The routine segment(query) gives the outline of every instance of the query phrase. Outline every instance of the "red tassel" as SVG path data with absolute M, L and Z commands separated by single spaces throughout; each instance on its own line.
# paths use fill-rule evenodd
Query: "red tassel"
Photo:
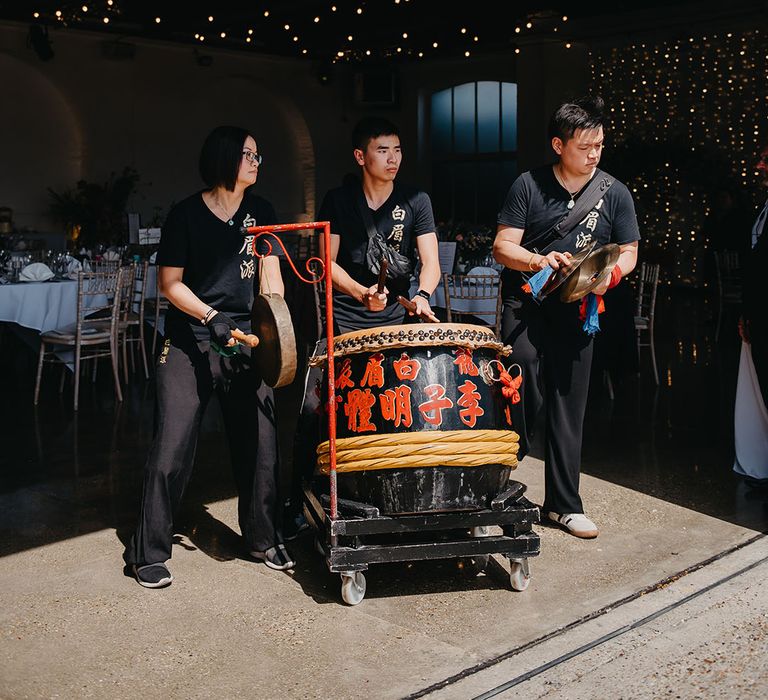
M 519 391 L 522 384 L 522 374 L 513 379 L 509 373 L 505 370 L 500 370 L 500 380 L 502 384 L 502 395 L 512 403 L 515 404 L 520 402 L 521 398 Z

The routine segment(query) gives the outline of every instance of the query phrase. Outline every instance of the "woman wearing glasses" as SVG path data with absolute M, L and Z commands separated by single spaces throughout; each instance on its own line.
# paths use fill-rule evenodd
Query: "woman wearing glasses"
M 272 204 L 248 190 L 256 181 L 262 159 L 253 136 L 241 128 L 224 126 L 214 129 L 205 140 L 200 155 L 200 173 L 207 187 L 173 207 L 164 225 L 157 259 L 161 292 L 171 301 L 165 324 L 165 340 L 156 365 L 157 403 L 157 432 L 146 463 L 139 524 L 123 556 L 137 580 L 143 587 L 158 588 L 170 585 L 172 578 L 166 562 L 170 559 L 174 517 L 191 474 L 201 419 L 212 393 L 216 391 L 221 406 L 239 498 L 239 524 L 246 547 L 252 556 L 281 571 L 294 566 L 284 546 L 278 524 L 278 463 L 274 403 L 271 389 L 264 384 L 247 347 L 238 345 L 230 333 L 235 328 L 249 333 L 251 302 L 260 289 L 282 296 L 284 289 L 277 256 L 258 259 L 253 236 L 243 236 L 241 227 L 277 223 Z

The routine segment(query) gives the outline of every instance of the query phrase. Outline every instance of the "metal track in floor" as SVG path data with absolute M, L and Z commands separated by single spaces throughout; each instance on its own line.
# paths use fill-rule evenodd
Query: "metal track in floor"
M 455 684 L 468 677 L 481 672 L 576 628 L 650 593 L 665 587 L 681 578 L 705 567 L 766 537 L 765 532 L 682 570 L 560 628 L 527 643 L 479 663 L 447 678 L 404 697 L 403 700 L 415 700 Z M 653 613 L 643 618 L 600 637 L 532 670 L 518 676 L 478 696 L 472 700 L 484 700 L 491 698 L 544 672 L 636 628 L 640 627 L 727 582 L 768 561 L 768 557 L 765 557 Z

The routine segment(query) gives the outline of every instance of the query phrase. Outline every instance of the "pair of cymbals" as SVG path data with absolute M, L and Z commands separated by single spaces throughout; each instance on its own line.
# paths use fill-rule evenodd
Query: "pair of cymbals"
M 553 273 L 542 289 L 541 296 L 545 297 L 551 295 L 555 290 L 560 289 L 560 299 L 564 302 L 568 303 L 579 300 L 599 286 L 609 277 L 619 258 L 620 248 L 617 244 L 609 243 L 598 248 L 595 241 L 590 246 L 571 257 L 569 265 L 561 267 Z

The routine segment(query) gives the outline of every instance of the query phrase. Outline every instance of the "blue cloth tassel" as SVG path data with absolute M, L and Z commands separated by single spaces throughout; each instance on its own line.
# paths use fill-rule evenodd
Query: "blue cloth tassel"
M 528 284 L 530 287 L 532 296 L 536 301 L 541 301 L 540 293 L 542 288 L 554 272 L 554 268 L 547 266 L 528 279 Z
M 594 336 L 600 329 L 598 310 L 598 299 L 596 295 L 592 293 L 588 294 L 586 306 L 586 317 L 583 326 L 583 331 L 590 335 Z

